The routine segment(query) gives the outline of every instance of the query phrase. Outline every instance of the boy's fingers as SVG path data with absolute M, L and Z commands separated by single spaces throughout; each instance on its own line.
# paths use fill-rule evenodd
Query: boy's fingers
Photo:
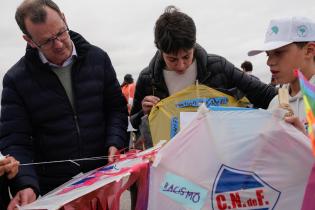
M 0 166 L 2 166 L 6 165 L 10 163 L 11 159 L 9 159 L 9 157 L 6 158 L 0 161 Z

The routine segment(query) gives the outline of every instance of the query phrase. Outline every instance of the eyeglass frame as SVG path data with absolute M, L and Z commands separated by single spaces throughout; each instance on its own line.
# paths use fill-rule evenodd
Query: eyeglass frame
M 29 36 L 33 43 L 40 49 L 41 49 L 46 46 L 47 46 L 51 43 L 52 44 L 49 48 L 48 46 L 49 49 L 54 44 L 55 40 L 61 41 L 64 39 L 60 39 L 60 35 L 61 36 L 65 33 L 70 31 L 67 25 L 66 28 L 66 29 L 62 31 L 57 33 L 57 34 L 52 37 L 48 39 L 42 44 L 38 44 L 33 40 L 31 36 Z

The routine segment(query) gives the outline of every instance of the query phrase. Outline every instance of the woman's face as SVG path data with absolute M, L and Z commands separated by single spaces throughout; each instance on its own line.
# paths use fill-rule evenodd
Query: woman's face
M 162 55 L 166 65 L 166 69 L 170 71 L 174 71 L 179 74 L 183 74 L 193 62 L 194 54 L 194 48 L 192 48 L 188 50 L 184 50 L 182 49 L 177 52 L 177 54 L 168 54 L 163 52 Z

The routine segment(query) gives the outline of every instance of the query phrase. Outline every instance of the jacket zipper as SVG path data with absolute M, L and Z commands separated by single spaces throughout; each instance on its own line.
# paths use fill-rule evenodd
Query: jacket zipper
M 77 132 L 80 140 L 79 144 L 80 154 L 81 152 L 81 133 L 78 121 L 78 119 L 77 115 L 74 111 L 74 116 L 73 116 L 76 127 Z
M 79 60 L 75 60 L 70 71 L 72 91 L 73 91 L 73 108 L 72 106 L 69 99 L 68 100 L 73 111 L 73 115 L 74 121 L 76 128 L 78 137 L 78 141 L 79 157 L 82 157 L 82 143 L 81 132 L 78 120 L 78 116 L 76 110 L 76 102 L 75 98 L 76 94 L 75 93 L 74 82 L 73 69 L 79 69 L 79 64 L 81 63 L 77 61 Z

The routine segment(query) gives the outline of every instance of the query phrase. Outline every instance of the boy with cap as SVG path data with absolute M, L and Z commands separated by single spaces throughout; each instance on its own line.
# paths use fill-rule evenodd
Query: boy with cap
M 284 18 L 271 20 L 266 34 L 264 43 L 260 48 L 248 52 L 249 57 L 265 51 L 268 57 L 267 64 L 270 68 L 272 74 L 272 78 L 279 84 L 289 84 L 287 86 L 289 93 L 289 103 L 296 117 L 285 118 L 285 120 L 293 125 L 305 133 L 305 131 L 301 123 L 307 126 L 306 116 L 304 108 L 303 96 L 300 90 L 299 80 L 294 74 L 294 69 L 300 69 L 304 76 L 308 79 L 310 83 L 315 84 L 315 22 L 305 17 L 293 17 L 291 18 Z M 274 97 L 270 103 L 268 109 L 272 110 L 279 106 L 278 97 Z

